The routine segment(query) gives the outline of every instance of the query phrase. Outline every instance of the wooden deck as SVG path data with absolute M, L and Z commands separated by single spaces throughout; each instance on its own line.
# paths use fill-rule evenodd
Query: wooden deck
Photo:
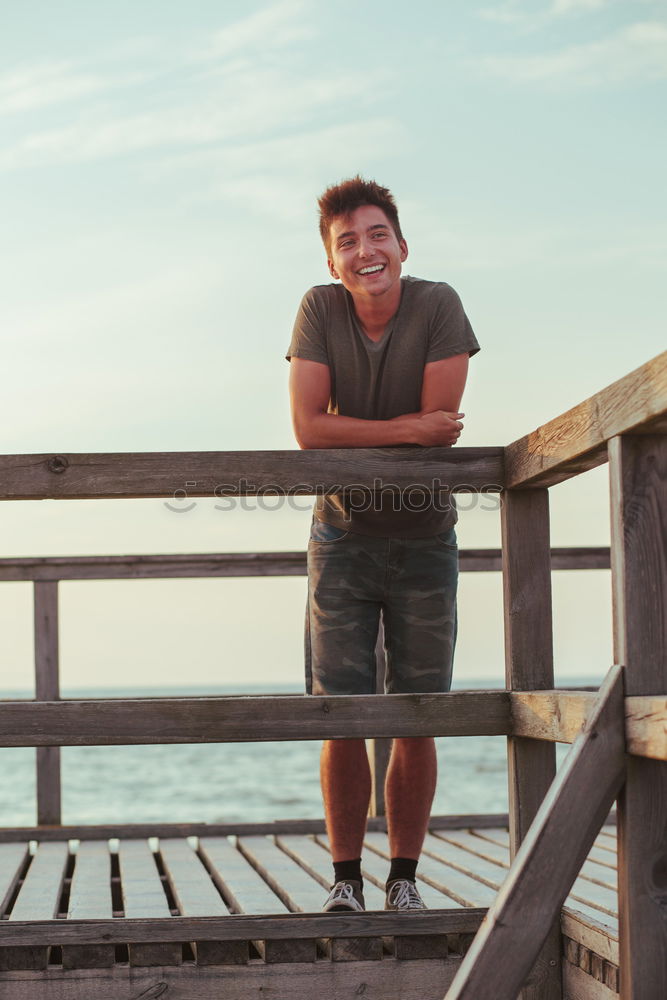
M 0 844 L 0 897 L 4 927 L 0 932 L 0 997 L 36 1000 L 59 997 L 66 983 L 69 997 L 122 999 L 168 996 L 218 998 L 224 982 L 234 983 L 234 997 L 311 997 L 334 984 L 341 996 L 364 995 L 368 963 L 372 963 L 372 996 L 441 1000 L 485 912 L 510 867 L 508 828 L 485 825 L 474 827 L 433 826 L 426 840 L 419 871 L 428 913 L 396 916 L 382 911 L 389 853 L 386 832 L 369 830 L 364 851 L 364 875 L 368 915 L 323 915 L 319 912 L 331 879 L 331 862 L 325 833 L 294 832 L 294 824 L 275 824 L 275 832 L 220 836 L 106 837 L 102 839 L 26 841 Z M 578 979 L 584 978 L 588 997 L 611 998 L 618 990 L 618 940 L 615 827 L 606 827 L 600 834 L 573 887 L 562 915 L 566 995 L 576 1000 Z M 239 981 L 240 965 L 247 970 Z

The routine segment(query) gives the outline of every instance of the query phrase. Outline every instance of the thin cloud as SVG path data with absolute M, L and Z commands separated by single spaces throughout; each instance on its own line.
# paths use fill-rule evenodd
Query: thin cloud
M 596 86 L 632 81 L 653 80 L 667 77 L 667 23 L 652 21 L 630 25 L 598 41 L 567 46 L 555 52 L 548 52 L 537 55 L 513 55 L 478 59 L 475 64 L 489 75 L 517 84 L 536 83 L 551 84 L 568 87 L 581 85 Z
M 280 48 L 313 36 L 313 29 L 302 20 L 306 7 L 303 0 L 282 0 L 284 1 L 260 10 L 222 29 L 214 34 L 208 46 L 197 53 L 198 57 L 204 60 L 225 58 L 257 46 L 274 48 Z
M 87 72 L 68 62 L 22 67 L 0 76 L 0 115 L 18 114 L 77 100 L 112 89 L 134 85 L 146 78 L 143 73 L 126 74 L 119 77 L 106 77 Z

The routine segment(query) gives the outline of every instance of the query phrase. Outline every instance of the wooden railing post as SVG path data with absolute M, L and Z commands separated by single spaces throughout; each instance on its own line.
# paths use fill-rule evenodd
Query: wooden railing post
M 387 770 L 392 747 L 392 740 L 388 738 L 376 738 L 368 741 L 372 785 L 369 812 L 369 817 L 385 816 L 385 783 Z M 376 692 L 384 693 L 386 662 L 384 647 L 384 628 L 381 620 L 379 627 L 376 645 Z
M 34 582 L 34 641 L 35 663 L 35 696 L 38 701 L 54 701 L 59 699 L 58 594 L 58 581 Z M 60 748 L 56 746 L 36 748 L 37 790 L 37 825 L 61 825 L 61 789 Z
M 506 687 L 512 690 L 536 690 L 554 688 L 549 511 L 549 498 L 547 489 L 505 490 L 501 509 L 505 635 Z M 511 856 L 515 856 L 555 776 L 556 770 L 555 745 L 521 737 L 508 737 L 509 808 Z M 521 994 L 522 1000 L 560 1000 L 562 994 L 561 983 L 560 928 L 557 922 L 552 929 L 528 982 Z
M 617 662 L 625 665 L 626 696 L 666 695 L 667 684 L 667 435 L 616 437 L 609 442 L 611 497 L 611 553 L 614 623 L 614 655 Z M 620 961 L 620 994 L 623 1000 L 648 1000 L 667 996 L 667 762 L 629 756 L 626 783 L 617 803 Z

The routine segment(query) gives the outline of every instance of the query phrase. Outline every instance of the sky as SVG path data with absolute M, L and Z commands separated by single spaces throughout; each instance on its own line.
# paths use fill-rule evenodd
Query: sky
M 316 198 L 327 185 L 359 172 L 392 188 L 410 250 L 404 273 L 451 283 L 460 294 L 483 350 L 471 363 L 462 445 L 506 445 L 664 350 L 666 283 L 664 107 L 667 71 L 667 8 L 663 0 L 549 0 L 457 3 L 416 1 L 398 7 L 291 0 L 272 3 L 119 1 L 105 5 L 73 0 L 23 0 L 0 11 L 0 329 L 3 363 L 2 453 L 294 449 L 288 404 L 286 349 L 299 300 L 309 286 L 330 280 L 317 231 Z M 64 693 L 79 687 L 271 685 L 301 682 L 304 578 L 285 579 L 61 583 L 61 674 Z M 305 548 L 309 509 L 217 511 L 213 499 L 172 510 L 162 501 L 10 502 L 2 505 L 1 554 L 7 556 L 289 550 Z M 555 652 L 558 676 L 601 675 L 611 662 L 609 575 L 554 573 Z M 461 581 L 457 683 L 482 676 L 503 683 L 502 603 L 499 574 L 466 574 Z M 551 490 L 554 545 L 608 545 L 608 487 L 605 467 Z M 0 584 L 0 686 L 29 689 L 32 673 L 32 598 L 29 584 Z M 478 500 L 458 521 L 462 548 L 499 545 L 498 504 Z

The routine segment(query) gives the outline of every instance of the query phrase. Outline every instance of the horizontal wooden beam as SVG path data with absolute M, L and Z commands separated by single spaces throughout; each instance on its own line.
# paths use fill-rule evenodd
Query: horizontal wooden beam
M 634 755 L 667 761 L 667 697 L 632 696 L 627 698 L 625 704 L 626 738 L 628 752 Z
M 237 696 L 205 697 L 62 700 L 57 702 L 0 701 L 0 746 L 125 745 L 277 741 L 420 736 L 506 735 L 510 725 L 510 704 L 507 691 L 459 691 L 442 694 L 346 696 L 328 697 L 285 696 L 241 697 Z
M 667 430 L 667 351 L 658 356 L 583 402 L 506 447 L 505 452 L 506 485 L 509 489 L 524 486 L 550 486 L 603 463 L 607 460 L 607 442 L 616 435 L 663 432 Z
M 554 742 L 572 743 L 580 733 L 588 714 L 596 703 L 596 692 L 571 692 L 556 690 L 529 692 L 511 692 L 512 735 Z
M 407 490 L 413 487 L 437 492 L 448 489 L 498 492 L 504 485 L 504 448 L 400 448 L 261 451 L 7 455 L 0 456 L 0 499 L 173 498 L 174 509 L 181 510 L 195 497 L 217 498 L 223 509 L 228 509 L 230 497 L 265 496 L 272 507 L 276 496 L 321 494 L 346 488 Z
M 595 693 L 552 690 L 535 692 L 510 692 L 513 735 L 548 741 L 572 743 L 580 733 L 596 700 Z M 667 760 L 667 697 L 632 696 L 625 699 L 625 728 L 627 752 L 633 755 L 652 758 L 663 761 Z
M 50 557 L 0 559 L 0 581 L 55 581 L 70 580 L 188 578 L 221 577 L 286 576 L 306 575 L 306 551 L 301 551 L 272 552 L 209 553 L 205 554 Z M 576 548 L 555 548 L 551 550 L 551 569 L 556 570 L 608 569 L 610 565 L 609 547 L 580 547 Z M 501 571 L 501 549 L 459 549 L 459 570 L 463 572 L 478 572 Z
M 0 843 L 24 843 L 30 840 L 45 841 L 120 839 L 145 839 L 151 837 L 185 838 L 190 836 L 209 837 L 303 834 L 322 834 L 326 832 L 325 819 L 292 819 L 263 822 L 208 823 L 198 822 L 173 823 L 159 822 L 87 825 L 12 827 L 0 828 Z M 455 814 L 430 816 L 429 830 L 495 829 L 508 827 L 508 814 Z M 386 832 L 387 826 L 386 817 L 368 817 L 366 830 Z
M 486 912 L 483 908 L 459 908 L 414 912 L 406 922 L 404 914 L 393 912 L 287 914 L 268 917 L 233 914 L 223 917 L 175 917 L 140 919 L 9 921 L 0 921 L 0 947 L 23 947 L 137 943 L 155 943 L 201 941 L 332 938 L 388 936 L 416 936 L 477 932 Z

